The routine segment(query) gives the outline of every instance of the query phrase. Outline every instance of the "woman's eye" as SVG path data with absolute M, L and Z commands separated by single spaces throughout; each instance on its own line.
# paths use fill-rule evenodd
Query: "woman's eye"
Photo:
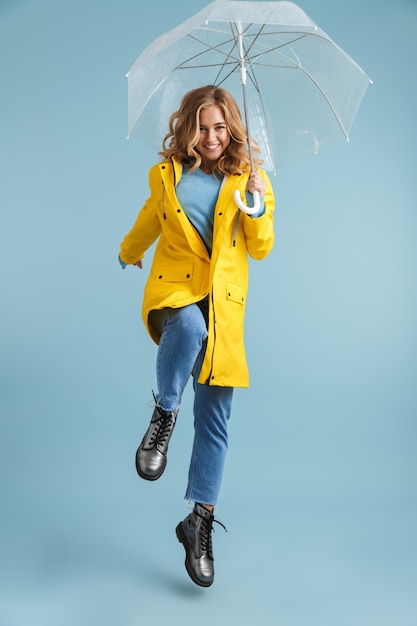
M 224 131 L 226 127 L 223 125 L 219 125 L 214 127 L 215 131 L 219 132 Z M 207 132 L 208 132 L 208 129 L 205 127 L 200 127 L 200 133 Z

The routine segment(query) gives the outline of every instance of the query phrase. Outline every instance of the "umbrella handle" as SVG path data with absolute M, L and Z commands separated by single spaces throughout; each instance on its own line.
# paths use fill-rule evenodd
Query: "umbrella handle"
M 242 202 L 239 190 L 237 188 L 234 192 L 234 198 L 235 202 L 241 211 L 249 215 L 252 215 L 258 212 L 260 208 L 260 196 L 258 191 L 254 190 L 253 194 L 254 202 L 254 207 L 249 207 Z

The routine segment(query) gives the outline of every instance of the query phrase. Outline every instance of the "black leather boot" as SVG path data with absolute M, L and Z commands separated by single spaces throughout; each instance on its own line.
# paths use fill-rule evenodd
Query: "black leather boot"
M 150 424 L 136 453 L 136 468 L 139 476 L 147 480 L 157 480 L 162 474 L 166 467 L 168 446 L 176 421 L 176 417 L 178 413 L 178 409 L 171 411 L 165 411 L 156 405 L 153 413 Z
M 179 542 L 183 544 L 186 552 L 185 565 L 187 571 L 193 582 L 202 587 L 208 587 L 212 585 L 214 578 L 214 562 L 212 544 L 212 527 L 214 520 L 215 522 L 213 513 L 196 502 L 193 512 L 177 525 L 176 530 L 176 534 Z M 224 528 L 223 524 L 217 522 Z

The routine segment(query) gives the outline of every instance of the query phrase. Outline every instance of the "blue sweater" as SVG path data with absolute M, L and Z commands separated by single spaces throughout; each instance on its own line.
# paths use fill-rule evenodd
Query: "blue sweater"
M 214 218 L 214 211 L 221 185 L 221 181 L 212 174 L 207 174 L 200 169 L 198 169 L 190 173 L 184 167 L 184 173 L 176 188 L 177 197 L 185 213 L 202 238 L 209 252 L 211 253 L 212 247 L 213 228 Z M 248 206 L 253 206 L 253 195 L 247 192 L 246 197 Z M 263 198 L 261 199 L 261 208 L 253 217 L 260 217 L 264 212 Z

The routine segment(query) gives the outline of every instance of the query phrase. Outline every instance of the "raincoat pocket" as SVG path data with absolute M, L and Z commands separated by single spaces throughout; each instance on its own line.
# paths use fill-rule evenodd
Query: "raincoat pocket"
M 194 268 L 192 263 L 180 263 L 174 262 L 171 264 L 162 264 L 157 266 L 155 274 L 158 280 L 164 282 L 184 282 L 191 281 L 193 277 L 193 272 Z
M 245 304 L 245 289 L 240 286 L 230 282 L 227 282 L 226 287 L 226 299 L 241 304 Z

